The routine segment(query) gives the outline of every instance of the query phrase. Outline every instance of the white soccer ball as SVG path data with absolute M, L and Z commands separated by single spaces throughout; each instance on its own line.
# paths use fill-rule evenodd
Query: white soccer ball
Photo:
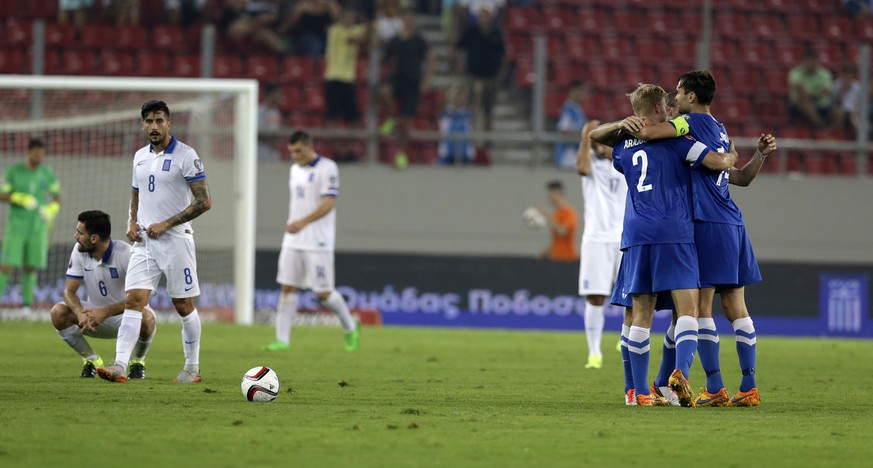
M 531 229 L 538 229 L 546 226 L 547 222 L 545 217 L 538 209 L 533 207 L 528 207 L 522 214 L 522 220 L 524 225 Z
M 280 383 L 278 376 L 272 369 L 263 366 L 259 366 L 253 368 L 246 372 L 242 379 L 241 386 L 242 393 L 247 400 L 253 402 L 268 402 L 272 401 L 279 395 Z

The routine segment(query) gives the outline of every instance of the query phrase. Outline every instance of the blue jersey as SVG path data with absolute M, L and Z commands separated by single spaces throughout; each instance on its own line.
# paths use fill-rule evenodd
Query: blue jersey
M 577 133 L 581 131 L 587 121 L 586 115 L 583 109 L 579 104 L 572 101 L 567 101 L 561 107 L 558 121 L 556 127 L 559 132 L 568 132 Z M 557 167 L 567 169 L 575 169 L 576 165 L 576 159 L 578 148 L 578 143 L 562 143 L 557 144 L 555 148 L 555 163 Z
M 691 168 L 698 166 L 709 150 L 706 146 L 690 137 L 682 137 L 668 140 L 646 141 L 635 139 L 626 139 L 613 147 L 613 166 L 625 176 L 628 188 L 621 244 L 621 250 L 638 245 L 669 243 L 694 243 L 693 218 L 691 204 Z
M 744 225 L 742 215 L 738 207 L 731 198 L 728 187 L 729 183 L 729 170 L 718 172 L 701 167 L 692 174 L 692 191 L 694 199 L 694 219 L 699 221 L 723 223 L 737 225 Z M 682 115 L 671 121 L 677 131 L 678 136 L 689 134 L 713 150 L 723 153 L 729 152 L 730 142 L 724 124 L 708 114 L 691 113 Z
M 447 107 L 440 116 L 439 122 L 439 126 L 441 134 L 468 134 L 473 131 L 473 115 L 471 111 L 465 107 L 456 108 L 452 107 Z M 475 148 L 469 140 L 443 140 L 439 142 L 438 153 L 440 163 L 449 165 L 454 164 L 459 160 L 465 163 L 472 163 L 475 157 Z

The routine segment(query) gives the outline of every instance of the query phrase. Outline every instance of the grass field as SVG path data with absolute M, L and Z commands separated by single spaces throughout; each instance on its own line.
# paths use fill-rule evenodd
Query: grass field
M 873 386 L 873 341 L 759 338 L 758 381 L 764 403 L 760 408 L 640 408 L 623 406 L 621 365 L 617 351 L 608 351 L 603 371 L 584 370 L 584 338 L 582 334 L 388 328 L 364 329 L 361 349 L 352 355 L 343 351 L 339 329 L 301 328 L 294 330 L 293 352 L 273 355 L 257 350 L 272 337 L 272 328 L 210 324 L 203 326 L 202 384 L 182 386 L 169 383 L 183 363 L 178 325 L 161 324 L 147 363 L 148 380 L 118 384 L 79 378 L 80 360 L 46 323 L 0 322 L 0 466 L 325 466 L 701 466 L 871 466 L 873 410 L 869 389 Z M 248 403 L 239 392 L 242 373 L 258 364 L 275 368 L 284 386 L 278 400 L 267 404 Z M 731 394 L 739 380 L 732 340 L 722 338 L 722 366 Z M 113 340 L 90 340 L 105 359 L 114 357 Z M 699 366 L 691 372 L 695 388 L 701 384 Z M 652 359 L 653 373 L 660 357 L 659 350 Z M 611 334 L 605 342 L 611 346 L 618 337 Z

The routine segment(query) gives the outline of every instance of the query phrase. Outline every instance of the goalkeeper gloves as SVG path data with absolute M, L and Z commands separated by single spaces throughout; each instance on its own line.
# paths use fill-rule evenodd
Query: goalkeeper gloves
M 55 219 L 58 214 L 60 207 L 59 202 L 54 201 L 44 206 L 40 210 L 40 216 L 43 220 L 47 222 L 51 222 Z
M 39 204 L 38 200 L 34 196 L 27 193 L 15 192 L 10 195 L 10 202 L 20 206 L 24 208 L 29 211 L 31 211 L 37 208 Z

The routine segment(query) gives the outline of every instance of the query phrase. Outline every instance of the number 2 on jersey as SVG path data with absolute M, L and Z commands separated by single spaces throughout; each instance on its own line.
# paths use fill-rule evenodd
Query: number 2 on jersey
M 639 150 L 633 154 L 632 159 L 633 166 L 641 165 L 641 174 L 636 187 L 637 187 L 638 192 L 644 192 L 652 190 L 653 188 L 652 184 L 643 184 L 647 176 L 648 162 L 647 153 L 643 150 Z

